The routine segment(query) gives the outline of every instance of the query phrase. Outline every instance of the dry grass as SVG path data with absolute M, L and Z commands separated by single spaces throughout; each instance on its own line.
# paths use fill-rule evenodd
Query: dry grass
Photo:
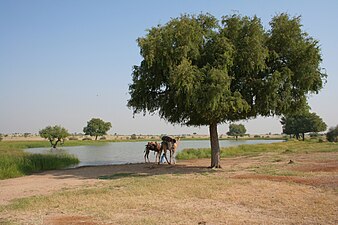
M 295 184 L 274 182 L 262 180 L 236 180 L 223 177 L 218 174 L 211 174 L 207 175 L 186 175 L 182 176 L 168 175 L 161 175 L 147 178 L 137 177 L 114 180 L 110 180 L 99 186 L 62 192 L 45 197 L 34 197 L 17 201 L 4 211 L 13 215 L 23 215 L 30 214 L 29 223 L 34 224 L 42 224 L 45 216 L 51 215 L 57 218 L 61 215 L 89 216 L 91 223 L 133 224 L 197 224 L 204 221 L 208 224 L 222 224 L 226 223 L 235 224 L 261 224 L 262 222 L 270 224 L 313 224 L 317 223 L 324 224 L 334 224 L 336 220 L 337 197 L 334 192 L 318 190 L 308 186 L 300 186 Z M 27 223 L 25 216 L 18 223 Z
M 0 222 L 13 222 L 21 224 L 338 224 L 338 193 L 338 163 L 337 152 L 324 153 L 282 154 L 272 153 L 257 157 L 242 157 L 223 160 L 223 169 L 217 170 L 210 170 L 195 166 L 208 164 L 208 160 L 200 160 L 180 162 L 176 167 L 146 167 L 141 164 L 128 171 L 124 169 L 104 176 L 97 176 L 105 179 L 90 185 L 80 186 L 46 195 L 18 199 L 13 201 L 9 204 L 0 206 Z M 143 171 L 136 172 L 137 167 Z M 291 158 L 294 163 L 288 164 Z

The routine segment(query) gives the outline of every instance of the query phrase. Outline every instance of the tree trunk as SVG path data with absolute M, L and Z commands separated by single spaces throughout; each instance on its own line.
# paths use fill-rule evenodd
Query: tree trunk
M 61 140 L 58 139 L 53 145 L 54 150 L 55 149 L 57 145 L 57 143 Z
M 95 136 L 95 142 L 97 140 L 98 136 Z
M 302 138 L 303 142 L 305 139 L 305 135 L 306 134 L 302 133 Z
M 210 134 L 211 152 L 211 168 L 221 168 L 220 163 L 220 151 L 218 135 L 217 128 L 217 123 L 212 123 L 214 124 L 210 124 L 209 128 Z
M 296 134 L 296 139 L 299 140 L 299 133 Z

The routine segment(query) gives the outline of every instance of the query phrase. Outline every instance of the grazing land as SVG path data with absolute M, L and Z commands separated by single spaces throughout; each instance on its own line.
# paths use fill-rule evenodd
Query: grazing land
M 203 158 L 178 161 L 176 165 L 134 164 L 90 167 L 62 170 L 53 170 L 12 179 L 0 180 L 0 224 L 338 224 L 338 145 L 329 143 L 299 142 L 287 142 L 264 145 L 265 150 L 257 152 L 258 146 L 237 147 L 239 153 L 245 148 L 245 152 L 222 157 L 222 169 L 209 170 L 210 160 Z M 248 154 L 251 149 L 255 154 Z M 228 151 L 236 151 L 235 147 Z

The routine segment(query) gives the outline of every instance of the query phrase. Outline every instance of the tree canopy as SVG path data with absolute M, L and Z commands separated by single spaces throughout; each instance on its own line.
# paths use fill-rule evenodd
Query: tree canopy
M 227 135 L 231 136 L 235 136 L 237 141 L 238 137 L 238 136 L 242 136 L 246 133 L 246 129 L 244 125 L 242 124 L 230 124 L 229 127 L 229 132 L 228 130 Z
M 306 97 L 308 93 L 316 93 L 322 88 L 326 75 L 321 72 L 320 64 L 321 60 L 320 48 L 317 41 L 301 30 L 300 17 L 292 17 L 283 13 L 272 18 L 269 30 L 265 30 L 259 18 L 236 15 L 223 16 L 220 21 L 210 14 L 186 15 L 172 19 L 166 24 L 150 28 L 145 36 L 137 39 L 141 55 L 143 59 L 140 64 L 133 67 L 132 82 L 129 86 L 130 98 L 127 105 L 136 113 L 159 113 L 160 117 L 173 124 L 182 124 L 190 126 L 198 126 L 205 125 L 209 126 L 212 153 L 211 166 L 216 167 L 220 166 L 217 124 L 251 118 L 261 115 L 263 116 L 280 115 L 306 107 L 307 103 Z
M 281 122 L 283 126 L 283 133 L 291 135 L 291 134 L 295 135 L 298 139 L 301 133 L 303 141 L 306 138 L 304 137 L 305 133 L 312 132 L 318 132 L 325 131 L 327 127 L 327 126 L 319 116 L 314 113 L 306 112 L 302 112 L 304 113 L 299 113 L 294 115 L 286 116 L 282 117 Z
M 56 148 L 57 144 L 64 141 L 64 139 L 70 135 L 66 129 L 60 126 L 56 125 L 54 126 L 48 126 L 45 128 L 39 131 L 39 135 L 44 138 L 49 140 L 50 143 L 53 148 Z
M 98 118 L 92 118 L 91 120 L 87 122 L 87 126 L 83 128 L 83 131 L 86 135 L 95 136 L 95 140 L 97 140 L 97 137 L 100 136 L 106 135 L 107 131 L 109 131 L 111 128 L 112 127 L 110 122 L 106 122 Z

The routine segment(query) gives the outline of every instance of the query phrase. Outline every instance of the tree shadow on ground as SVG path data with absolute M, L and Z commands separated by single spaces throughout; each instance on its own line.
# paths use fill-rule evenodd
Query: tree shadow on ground
M 105 180 L 110 179 L 118 179 L 128 177 L 144 177 L 157 175 L 174 174 L 176 175 L 181 174 L 191 174 L 200 173 L 198 174 L 211 173 L 219 170 L 212 169 L 207 166 L 196 166 L 188 164 L 175 164 L 177 165 L 160 164 L 160 165 L 152 163 L 136 163 L 132 164 L 113 165 L 97 166 L 87 166 L 69 169 L 59 170 L 47 171 L 40 173 L 34 175 L 50 175 L 57 179 L 67 179 L 71 178 L 80 179 L 101 179 Z

